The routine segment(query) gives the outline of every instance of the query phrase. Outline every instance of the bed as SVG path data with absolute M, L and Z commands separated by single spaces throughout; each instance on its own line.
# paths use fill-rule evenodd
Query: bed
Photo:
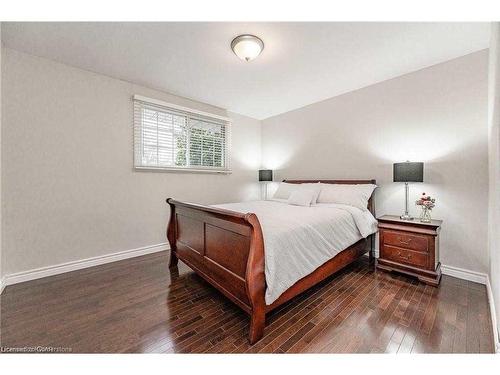
M 354 261 L 368 252 L 371 265 L 374 260 L 374 234 L 376 227 L 373 193 L 368 200 L 366 213 L 372 218 L 371 229 L 367 227 L 369 219 L 349 206 L 332 204 L 320 204 L 306 208 L 289 205 L 279 200 L 261 201 L 207 206 L 167 199 L 170 209 L 170 218 L 167 228 L 167 237 L 171 247 L 169 267 L 176 267 L 179 259 L 221 292 L 250 316 L 249 340 L 252 345 L 263 337 L 266 314 Z M 359 185 L 364 184 L 375 184 L 375 180 L 283 180 L 289 184 L 310 184 L 314 183 Z

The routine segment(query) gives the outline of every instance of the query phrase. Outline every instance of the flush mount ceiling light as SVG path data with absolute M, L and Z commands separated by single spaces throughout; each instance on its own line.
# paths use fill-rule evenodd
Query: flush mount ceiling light
M 231 48 L 233 51 L 240 59 L 248 62 L 256 58 L 261 53 L 264 48 L 264 44 L 261 39 L 253 35 L 246 34 L 244 35 L 240 35 L 233 39 L 231 43 Z

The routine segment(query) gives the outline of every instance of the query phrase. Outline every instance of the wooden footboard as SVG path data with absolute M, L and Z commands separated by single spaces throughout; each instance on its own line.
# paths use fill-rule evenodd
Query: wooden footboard
M 179 258 L 251 316 L 249 340 L 252 344 L 262 337 L 265 323 L 265 297 L 264 248 L 262 232 L 259 222 L 255 214 L 243 214 L 227 210 L 200 205 L 176 201 L 170 198 L 166 200 L 170 207 L 171 213 L 170 220 L 167 230 L 167 236 L 171 249 L 170 267 L 176 266 Z

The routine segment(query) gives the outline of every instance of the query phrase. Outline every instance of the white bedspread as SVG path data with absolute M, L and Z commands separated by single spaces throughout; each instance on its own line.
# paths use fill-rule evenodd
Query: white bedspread
M 286 290 L 299 280 L 311 273 L 317 268 L 340 252 L 361 239 L 377 231 L 377 222 L 369 211 L 364 211 L 351 206 L 336 204 L 319 204 L 309 207 L 295 206 L 276 200 L 270 201 L 256 201 L 215 205 L 218 207 L 244 213 L 252 212 L 256 214 L 262 227 L 265 249 L 265 272 L 267 288 L 265 296 L 266 304 L 271 304 Z

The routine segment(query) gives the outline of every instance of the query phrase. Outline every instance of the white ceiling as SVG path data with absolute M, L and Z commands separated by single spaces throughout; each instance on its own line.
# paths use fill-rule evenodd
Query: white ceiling
M 204 102 L 255 118 L 262 119 L 445 61 L 489 47 L 489 23 L 237 23 L 5 23 L 1 25 L 3 43 L 8 47 L 85 69 Z M 240 33 L 252 33 L 264 40 L 265 48 L 261 56 L 249 63 L 239 60 L 228 47 L 232 39 Z

